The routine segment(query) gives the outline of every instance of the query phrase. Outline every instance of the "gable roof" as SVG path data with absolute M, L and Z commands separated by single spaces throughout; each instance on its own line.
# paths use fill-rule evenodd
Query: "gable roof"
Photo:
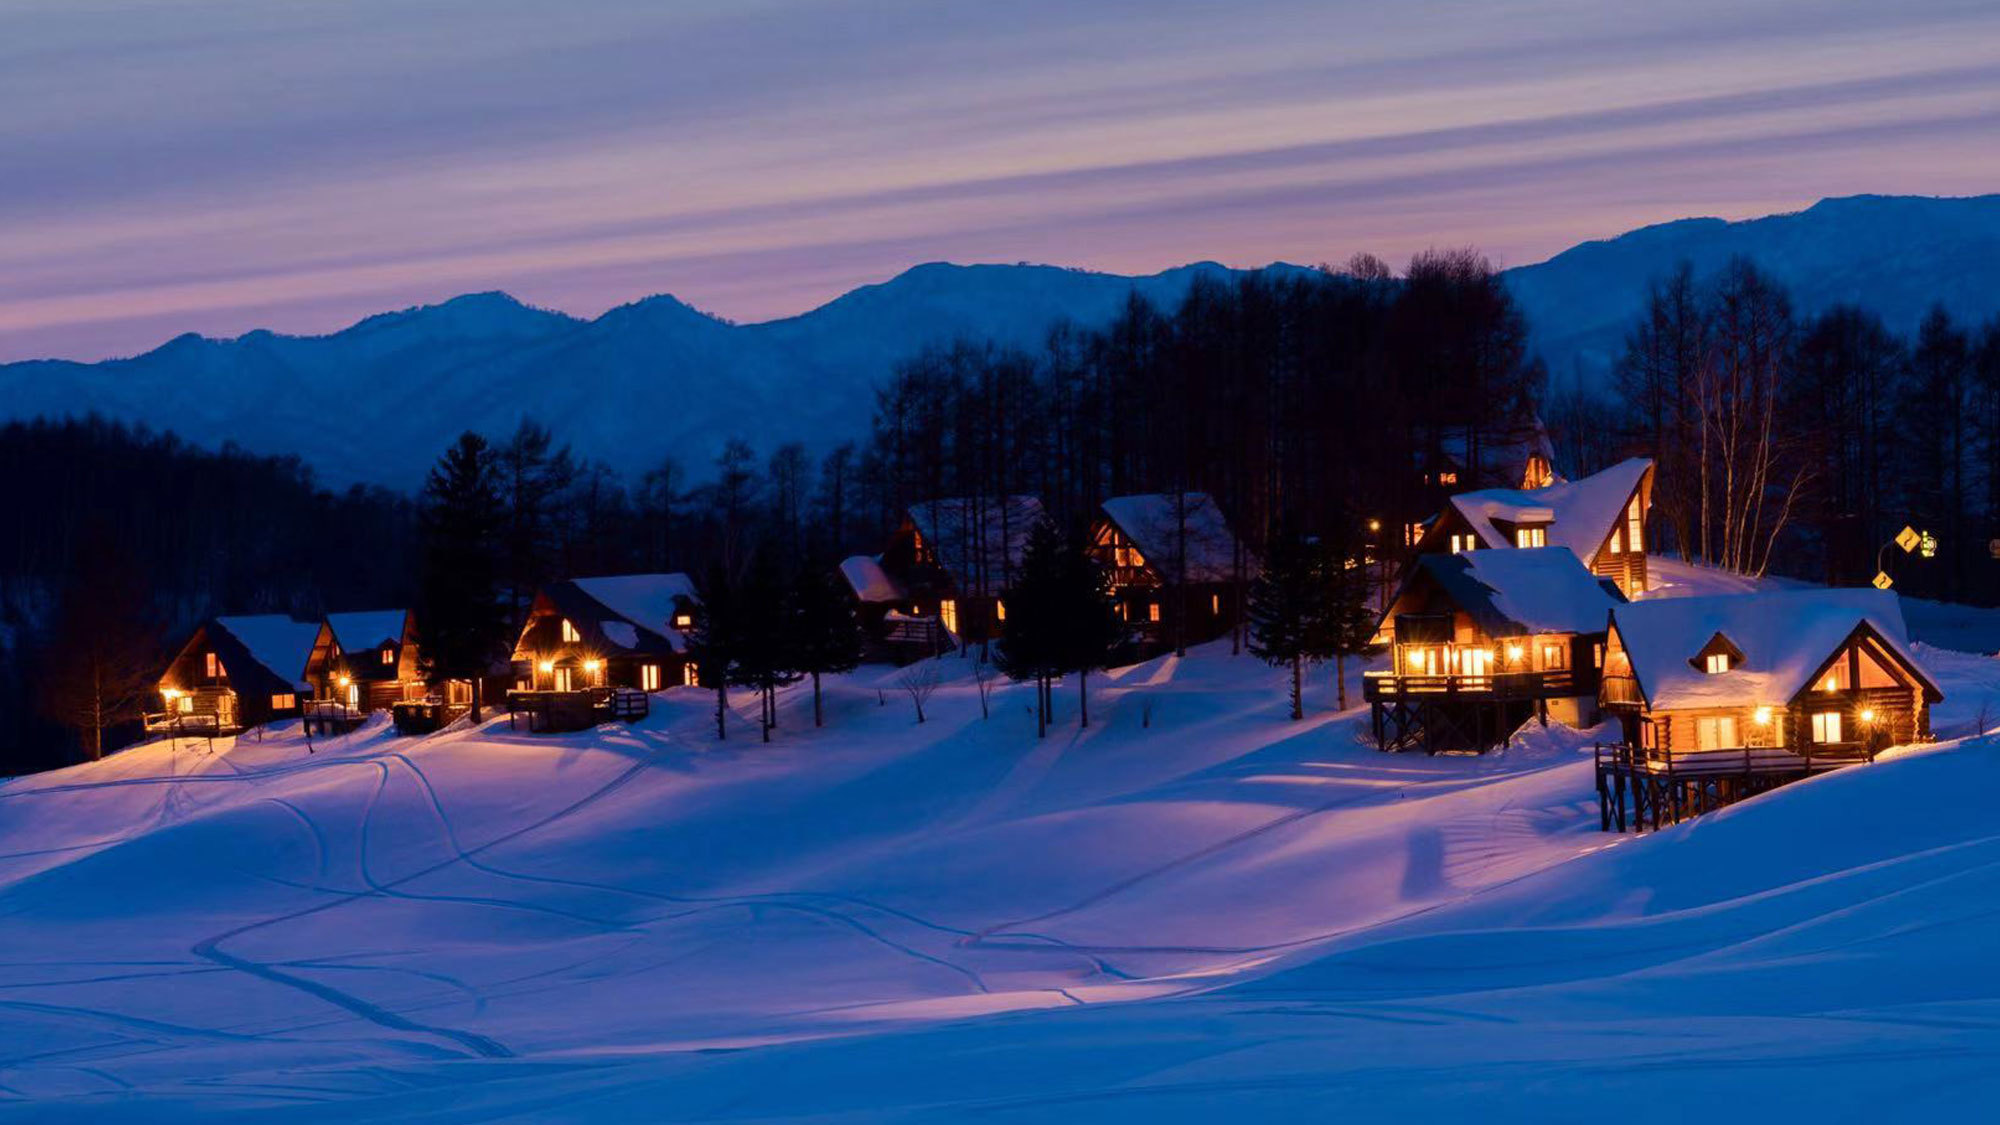
M 1885 647 L 1934 697 L 1942 694 L 1911 654 L 1898 596 L 1890 591 L 1839 588 L 1700 597 L 1649 599 L 1616 607 L 1611 616 L 1647 704 L 1654 708 L 1671 709 L 1704 706 L 1785 705 L 1805 689 L 1818 669 L 1865 623 L 1880 637 Z M 1725 673 L 1709 674 L 1690 663 L 1719 633 L 1742 654 L 1742 660 Z
M 840 573 L 858 600 L 867 603 L 893 603 L 905 600 L 905 594 L 900 584 L 883 569 L 878 556 L 856 555 L 844 559 L 839 565 Z
M 281 614 L 216 617 L 210 626 L 226 635 L 264 674 L 299 692 L 310 692 L 310 686 L 303 678 L 322 627 L 322 623 L 298 621 Z M 255 678 L 232 664 L 233 653 L 217 638 L 212 638 L 217 644 L 218 655 L 234 682 L 245 683 Z
M 335 639 L 344 651 L 359 651 L 379 648 L 386 644 L 402 644 L 409 612 L 404 609 L 392 609 L 328 614 L 325 619 Z
M 1565 547 L 1548 547 L 1420 556 L 1409 578 L 1391 605 L 1389 615 L 1394 617 L 1405 592 L 1422 576 L 1435 584 L 1490 637 L 1545 633 L 1593 633 L 1605 630 L 1611 609 L 1623 603 Z
M 1626 503 L 1654 464 L 1649 458 L 1632 458 L 1586 477 L 1533 490 L 1489 489 L 1454 495 L 1449 501 L 1487 548 L 1513 547 L 1513 540 L 1494 523 L 1548 522 L 1547 545 L 1567 547 L 1588 567 L 1625 509 Z
M 1181 504 L 1172 493 L 1137 494 L 1111 498 L 1101 504 L 1103 512 L 1138 549 L 1150 569 L 1163 580 L 1170 580 L 1177 569 L 1183 571 L 1187 582 L 1225 582 L 1235 579 L 1237 540 L 1216 502 L 1206 492 L 1186 492 Z M 1173 566 L 1181 548 L 1182 511 L 1185 515 L 1185 567 Z M 1258 564 L 1245 553 L 1244 577 L 1255 577 Z
M 597 624 L 605 639 L 620 648 L 640 652 L 654 647 L 641 642 L 640 631 L 678 653 L 686 650 L 686 635 L 671 626 L 672 619 L 682 600 L 699 605 L 700 599 L 691 578 L 683 572 L 571 579 L 567 584 L 609 614 L 584 614 L 571 605 L 557 604 L 574 618 L 583 617 Z
M 908 516 L 935 559 L 962 595 L 991 596 L 1001 593 L 1019 570 L 1031 531 L 1047 517 L 1037 497 L 1017 495 L 1005 497 L 966 497 L 935 499 L 910 505 Z

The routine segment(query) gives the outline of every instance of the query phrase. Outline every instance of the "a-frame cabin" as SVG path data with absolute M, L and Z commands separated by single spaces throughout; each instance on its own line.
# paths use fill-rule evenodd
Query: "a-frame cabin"
M 317 699 L 335 701 L 358 713 L 386 710 L 396 703 L 424 697 L 413 614 L 407 608 L 327 614 L 325 622 L 334 645 L 324 656 L 317 652 L 308 672 Z
M 147 731 L 173 733 L 232 733 L 276 719 L 299 716 L 302 702 L 315 690 L 307 677 L 310 666 L 330 661 L 335 645 L 325 623 L 299 621 L 281 614 L 215 617 L 197 627 L 158 680 L 163 710 L 145 715 Z
M 1652 502 L 1654 464 L 1649 458 L 1633 458 L 1578 480 L 1561 482 L 1534 489 L 1489 489 L 1452 495 L 1442 512 L 1423 527 L 1415 548 L 1419 555 L 1544 546 L 1567 547 L 1589 570 L 1616 583 L 1628 597 L 1636 597 L 1647 589 L 1646 522 Z
M 911 505 L 876 563 L 904 596 L 911 617 L 932 617 L 955 641 L 976 643 L 995 637 L 1004 629 L 1004 596 L 1017 578 L 1031 531 L 1046 518 L 1041 502 L 1033 496 L 948 497 Z
M 518 689 L 564 693 L 600 688 L 629 688 L 647 692 L 695 684 L 697 676 L 689 651 L 689 636 L 700 599 L 692 580 L 684 573 L 668 573 L 579 578 L 551 583 L 537 592 L 512 654 Z
M 1622 741 L 1599 752 L 1599 790 L 1605 828 L 1658 827 L 1820 771 L 1872 760 L 1883 748 L 1929 739 L 1929 707 L 1942 699 L 1942 690 L 1911 654 L 1898 598 L 1892 592 L 1863 589 L 1822 589 L 1733 596 L 1655 599 L 1619 607 L 1611 615 L 1601 696 L 1604 708 L 1620 720 Z
M 1206 492 L 1133 494 L 1105 500 L 1090 532 L 1091 554 L 1106 574 L 1120 614 L 1138 640 L 1141 656 L 1178 644 L 1196 644 L 1223 635 L 1242 618 L 1247 583 L 1258 574 L 1259 563 L 1238 540 L 1213 498 Z

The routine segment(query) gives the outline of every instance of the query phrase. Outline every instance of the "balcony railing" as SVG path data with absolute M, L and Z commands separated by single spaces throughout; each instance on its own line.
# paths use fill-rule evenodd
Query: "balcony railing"
M 1370 701 L 1445 697 L 1475 699 L 1531 699 L 1574 694 L 1577 680 L 1572 670 L 1508 671 L 1481 674 L 1407 674 L 1388 672 L 1369 672 L 1363 677 L 1364 699 Z
M 1630 771 L 1679 775 L 1809 772 L 1873 760 L 1874 754 L 1867 743 L 1855 741 L 1836 743 L 1814 743 L 1802 749 L 1774 746 L 1724 748 L 1700 750 L 1672 750 L 1637 746 L 1627 743 L 1600 744 L 1595 748 L 1598 767 L 1614 767 Z

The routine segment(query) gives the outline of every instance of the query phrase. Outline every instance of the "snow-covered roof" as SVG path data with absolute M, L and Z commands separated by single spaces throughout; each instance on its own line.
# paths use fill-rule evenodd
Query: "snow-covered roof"
M 909 517 L 937 561 L 961 594 L 983 596 L 999 595 L 1019 569 L 1031 531 L 1046 518 L 1039 498 L 1031 496 L 945 498 L 910 505 Z
M 1706 706 L 1786 705 L 1806 687 L 1812 675 L 1862 622 L 1872 625 L 1890 651 L 1935 693 L 1937 688 L 1912 657 L 1898 596 L 1888 591 L 1843 588 L 1800 590 L 1742 595 L 1648 599 L 1616 607 L 1612 618 L 1645 698 L 1652 708 L 1671 709 Z M 1720 633 L 1743 657 L 1729 671 L 1711 674 L 1697 667 L 1695 659 Z
M 1654 462 L 1647 458 L 1632 458 L 1586 477 L 1533 490 L 1487 489 L 1452 496 L 1449 501 L 1487 548 L 1513 547 L 1513 539 L 1494 523 L 1548 523 L 1547 545 L 1567 547 L 1588 567 L 1622 514 L 1626 503 Z
M 1489 636 L 1499 637 L 1547 633 L 1591 633 L 1604 631 L 1612 608 L 1624 604 L 1568 550 L 1562 546 L 1501 551 L 1475 551 L 1452 555 L 1420 556 L 1416 570 L 1431 577 Z
M 878 556 L 856 555 L 844 559 L 839 565 L 841 574 L 857 598 L 864 603 L 891 603 L 903 601 L 906 596 L 899 583 L 883 569 Z
M 256 662 L 274 676 L 302 692 L 312 690 L 303 677 L 321 628 L 321 623 L 299 621 L 282 614 L 217 617 L 214 623 L 236 639 Z
M 326 621 L 343 651 L 359 651 L 378 648 L 386 644 L 401 644 L 408 610 L 394 609 L 327 614 Z
M 685 650 L 686 637 L 670 623 L 681 599 L 698 604 L 700 600 L 692 580 L 684 573 L 643 574 L 572 579 L 574 587 L 631 625 L 662 638 L 677 652 Z M 637 634 L 626 637 L 621 629 L 616 635 L 606 626 L 618 624 L 600 620 L 598 624 L 609 640 L 628 649 L 637 647 Z
M 1215 500 L 1206 492 L 1187 492 L 1184 502 L 1177 503 L 1175 493 L 1139 494 L 1111 498 L 1102 503 L 1104 513 L 1137 548 L 1148 564 L 1164 580 L 1173 580 L 1183 538 L 1181 516 L 1185 515 L 1185 579 L 1190 582 L 1222 582 L 1234 579 L 1237 541 Z M 1245 577 L 1254 577 L 1257 570 L 1255 560 L 1245 556 Z

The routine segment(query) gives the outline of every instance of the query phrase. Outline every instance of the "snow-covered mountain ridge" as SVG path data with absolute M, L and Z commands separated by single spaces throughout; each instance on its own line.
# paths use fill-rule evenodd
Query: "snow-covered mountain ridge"
M 1140 277 L 1040 265 L 921 265 L 796 317 L 742 326 L 707 315 L 670 296 L 648 297 L 589 320 L 526 306 L 504 293 L 481 293 L 374 316 L 333 334 L 299 337 L 258 330 L 228 341 L 183 335 L 141 356 L 92 364 L 47 360 L 0 365 L 0 417 L 96 413 L 174 430 L 200 445 L 231 441 L 256 452 L 298 454 L 332 484 L 366 481 L 410 488 L 451 437 L 464 428 L 503 433 L 527 415 L 541 420 L 584 453 L 633 474 L 669 453 L 699 472 L 727 437 L 742 436 L 765 448 L 796 439 L 817 450 L 866 434 L 875 388 L 896 363 L 926 346 L 964 336 L 1031 348 L 1064 316 L 1088 327 L 1108 322 L 1131 291 L 1171 306 L 1198 276 L 1226 277 L 1236 272 L 1211 261 Z M 2000 311 L 2000 196 L 1953 199 L 1866 196 L 1824 201 L 1802 212 L 1743 221 L 1684 219 L 1581 245 L 1508 274 L 1553 373 L 1601 381 L 1650 280 L 1685 258 L 1707 273 L 1737 253 L 1753 257 L 1789 286 L 1804 312 L 1849 300 L 1878 309 L 1896 329 L 1909 330 L 1934 300 L 1970 319 Z M 1293 273 L 1305 267 L 1274 263 L 1265 269 Z

